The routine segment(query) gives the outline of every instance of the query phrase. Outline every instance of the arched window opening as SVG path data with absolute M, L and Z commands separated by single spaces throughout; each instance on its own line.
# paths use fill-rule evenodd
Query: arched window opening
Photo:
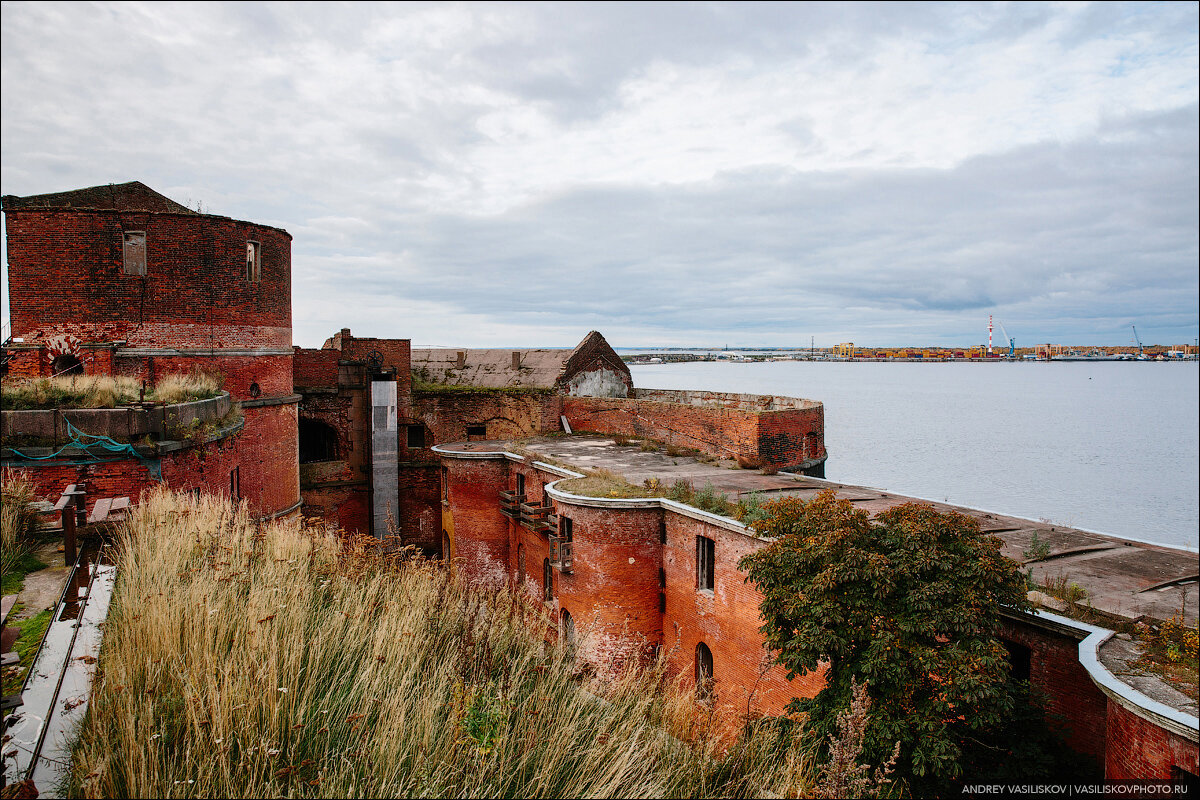
M 330 425 L 321 421 L 302 417 L 299 421 L 299 463 L 309 463 L 338 460 L 338 435 L 336 430 Z
M 441 546 L 441 559 L 448 562 L 451 558 L 452 551 L 451 548 L 451 541 L 447 531 L 443 529 L 442 533 Z
M 713 687 L 713 659 L 711 651 L 704 642 L 699 642 L 696 648 L 695 670 L 696 678 L 696 692 L 699 700 L 708 701 L 712 699 Z
M 80 375 L 84 374 L 84 366 L 82 361 L 74 355 L 70 354 L 61 354 L 53 359 L 51 367 L 52 375 L 56 376 L 67 375 Z

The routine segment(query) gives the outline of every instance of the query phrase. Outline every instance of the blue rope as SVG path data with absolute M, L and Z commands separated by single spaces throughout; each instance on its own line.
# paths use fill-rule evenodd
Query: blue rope
M 37 456 L 26 454 L 15 448 L 9 448 L 15 455 L 23 459 L 35 461 L 47 461 L 55 458 L 68 449 L 82 450 L 87 456 L 97 461 L 102 460 L 89 448 L 98 447 L 110 453 L 132 456 L 144 465 L 155 480 L 162 481 L 161 460 L 142 456 L 132 444 L 118 442 L 107 436 L 88 434 L 80 430 L 64 417 L 68 433 L 73 439 L 53 453 L 45 456 Z

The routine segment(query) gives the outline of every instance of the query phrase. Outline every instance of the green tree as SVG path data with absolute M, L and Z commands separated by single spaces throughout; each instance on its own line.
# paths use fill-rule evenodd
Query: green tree
M 742 560 L 740 565 L 762 594 L 763 632 L 789 676 L 817 671 L 827 664 L 826 686 L 814 699 L 793 701 L 790 710 L 808 713 L 807 734 L 821 747 L 836 730 L 837 713 L 849 706 L 853 678 L 868 685 L 873 708 L 862 751 L 866 763 L 882 763 L 900 742 L 898 773 L 909 779 L 914 789 L 933 790 L 962 775 L 971 749 L 993 749 L 994 732 L 1003 728 L 1021 702 L 1015 681 L 1011 681 L 1006 648 L 996 637 L 1000 607 L 1028 609 L 1025 580 L 1016 563 L 1000 555 L 998 540 L 982 535 L 975 519 L 956 513 L 940 513 L 926 504 L 904 504 L 872 518 L 826 491 L 808 503 L 789 497 L 768 505 L 769 517 L 754 527 L 777 540 Z

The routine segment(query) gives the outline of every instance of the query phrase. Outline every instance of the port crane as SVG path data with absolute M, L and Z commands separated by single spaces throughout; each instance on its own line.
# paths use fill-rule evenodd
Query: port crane
M 1139 359 L 1144 357 L 1144 351 L 1143 346 L 1136 332 L 1136 326 L 1131 324 L 1131 328 L 1133 332 L 1133 336 L 1134 342 L 1138 348 L 1138 355 Z
M 1008 355 L 1009 359 L 1015 359 L 1015 339 L 1009 336 L 1001 320 L 996 320 L 999 326 L 1003 335 L 1008 342 L 1010 350 Z

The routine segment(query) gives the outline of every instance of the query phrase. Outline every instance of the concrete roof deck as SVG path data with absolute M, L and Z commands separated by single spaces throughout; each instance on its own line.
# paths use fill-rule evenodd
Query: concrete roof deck
M 926 501 L 884 490 L 791 474 L 768 475 L 740 468 L 732 461 L 702 461 L 697 458 L 642 451 L 635 439 L 632 446 L 619 446 L 609 437 L 575 435 L 539 437 L 513 442 L 476 442 L 444 446 L 486 452 L 517 446 L 581 469 L 606 469 L 624 476 L 632 484 L 638 485 L 655 478 L 668 487 L 677 480 L 690 481 L 697 489 L 709 484 L 733 500 L 755 491 L 771 497 L 787 495 L 809 498 L 827 489 L 873 515 L 906 502 L 925 502 L 942 511 L 953 510 L 978 519 L 983 530 L 1000 538 L 1003 553 L 1031 569 L 1036 582 L 1042 585 L 1059 578 L 1077 583 L 1089 593 L 1085 602 L 1100 612 L 1130 620 L 1146 616 L 1164 620 L 1181 613 L 1189 625 L 1196 625 L 1200 593 L 1196 553 L 946 503 Z M 1024 556 L 1035 534 L 1049 546 L 1047 558 L 1033 562 Z

